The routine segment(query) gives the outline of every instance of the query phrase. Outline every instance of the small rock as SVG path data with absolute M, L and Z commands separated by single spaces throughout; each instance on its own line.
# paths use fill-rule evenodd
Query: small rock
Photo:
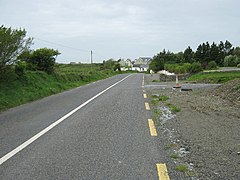
M 240 155 L 240 152 L 237 152 L 238 155 Z

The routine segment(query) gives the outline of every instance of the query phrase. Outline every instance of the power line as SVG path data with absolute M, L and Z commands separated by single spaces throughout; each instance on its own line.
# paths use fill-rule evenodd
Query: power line
M 94 52 L 91 50 L 82 49 L 69 46 L 68 46 L 58 43 L 53 42 L 39 38 L 35 37 L 31 37 L 34 39 L 45 42 L 51 44 L 63 47 L 74 50 L 88 53 L 90 52 L 91 54 L 91 58 L 90 60 L 92 64 L 93 62 L 93 54 L 94 54 L 100 57 L 101 58 L 106 59 L 108 59 L 104 57 L 98 53 Z
M 53 42 L 38 38 L 34 37 L 33 38 L 47 43 L 59 46 L 71 49 L 83 52 L 89 52 L 89 50 L 76 48 L 72 47 L 57 43 Z

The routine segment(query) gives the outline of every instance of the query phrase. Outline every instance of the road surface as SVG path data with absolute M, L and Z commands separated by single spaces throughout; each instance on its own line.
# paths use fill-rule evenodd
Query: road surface
M 151 112 L 146 109 L 146 95 L 144 95 L 142 86 L 143 74 L 134 74 L 132 75 L 120 75 L 55 95 L 27 104 L 9 110 L 0 114 L 0 176 L 2 180 L 9 179 L 78 179 L 158 179 L 161 174 L 161 166 L 157 163 L 164 163 L 158 150 L 157 143 L 150 133 L 148 119 L 151 118 Z

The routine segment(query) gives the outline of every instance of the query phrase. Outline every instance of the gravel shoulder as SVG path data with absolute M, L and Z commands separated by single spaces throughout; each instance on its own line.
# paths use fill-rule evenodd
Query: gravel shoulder
M 158 86 L 165 84 L 160 82 L 151 82 L 158 79 L 158 75 L 151 76 L 149 75 L 145 75 L 146 90 L 149 95 L 155 95 L 155 97 L 166 96 L 170 99 L 152 104 L 153 109 L 160 109 L 160 114 L 155 120 L 161 140 L 161 147 L 160 149 L 170 156 L 170 171 L 175 171 L 177 166 L 184 165 L 189 169 L 181 171 L 184 176 L 181 175 L 179 179 L 240 179 L 240 99 L 240 92 L 236 90 L 240 83 L 239 79 L 228 83 L 224 85 L 200 85 L 198 89 L 196 84 L 193 86 L 192 91 L 185 91 L 173 90 L 174 82 L 164 83 L 168 86 Z M 164 113 L 163 107 L 168 107 L 171 105 L 178 108 L 180 112 L 174 113 L 166 119 L 163 118 Z M 151 97 L 150 101 L 153 102 L 155 99 Z M 191 89 L 191 84 L 189 86 Z

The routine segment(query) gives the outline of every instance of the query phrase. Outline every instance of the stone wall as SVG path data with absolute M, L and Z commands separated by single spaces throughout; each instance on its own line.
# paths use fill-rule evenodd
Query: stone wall
M 176 80 L 176 76 L 174 75 L 169 75 L 159 74 L 159 80 L 164 82 L 171 81 L 175 81 Z M 189 76 L 190 78 L 191 74 L 182 74 L 184 75 L 179 75 L 178 78 L 180 80 L 186 80 Z

